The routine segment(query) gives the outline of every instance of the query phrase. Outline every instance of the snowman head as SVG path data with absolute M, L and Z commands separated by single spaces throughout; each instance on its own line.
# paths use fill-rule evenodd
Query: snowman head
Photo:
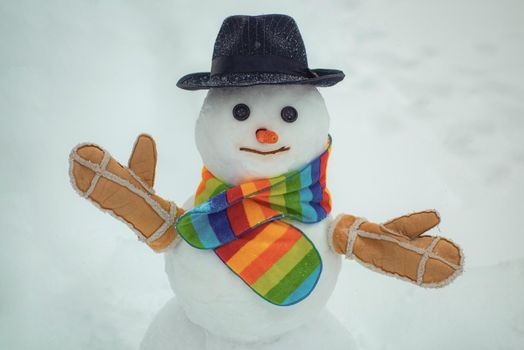
M 197 146 L 206 167 L 217 177 L 228 184 L 235 185 L 252 180 L 277 176 L 302 167 L 322 153 L 326 146 L 329 126 L 329 116 L 323 98 L 315 87 L 310 85 L 256 85 L 248 87 L 235 87 L 210 89 L 203 104 L 196 126 L 195 134 Z

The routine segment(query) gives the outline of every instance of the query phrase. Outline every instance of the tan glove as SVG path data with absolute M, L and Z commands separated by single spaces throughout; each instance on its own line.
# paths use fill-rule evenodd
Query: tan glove
M 434 227 L 441 221 L 437 211 L 429 210 L 399 217 L 382 224 L 376 224 L 351 215 L 342 215 L 334 223 L 330 237 L 332 246 L 335 251 L 357 261 L 368 268 L 409 281 L 424 287 L 441 287 L 448 284 L 462 272 L 464 260 L 462 251 L 457 245 L 446 238 L 423 235 L 422 234 Z
M 175 239 L 177 234 L 173 225 L 176 219 L 183 213 L 182 209 L 154 194 L 153 187 L 155 178 L 156 158 L 156 148 L 154 140 L 148 135 L 141 134 L 137 139 L 127 167 L 123 166 L 113 159 L 107 151 L 94 144 L 81 144 L 74 148 L 70 155 L 70 176 L 73 187 L 80 195 L 88 199 L 99 208 L 110 213 L 125 223 L 138 235 L 139 239 L 144 241 L 155 251 L 160 252 L 169 246 Z

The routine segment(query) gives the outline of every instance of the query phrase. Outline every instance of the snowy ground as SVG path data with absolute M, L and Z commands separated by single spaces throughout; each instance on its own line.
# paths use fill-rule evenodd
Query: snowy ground
M 67 182 L 67 154 L 76 143 L 89 140 L 104 145 L 117 159 L 126 160 L 136 134 L 144 131 L 156 136 L 160 153 L 157 192 L 181 203 L 196 185 L 201 164 L 194 145 L 192 130 L 204 93 L 179 91 L 174 84 L 185 73 L 208 70 L 214 38 L 223 18 L 231 14 L 288 13 L 296 18 L 306 42 L 311 67 L 341 68 L 349 77 L 336 87 L 322 90 L 332 116 L 333 154 L 330 169 L 330 183 L 336 210 L 360 214 L 377 221 L 411 210 L 438 207 L 443 217 L 441 231 L 463 245 L 467 258 L 466 274 L 446 289 L 428 291 L 372 273 L 351 262 L 347 262 L 329 307 L 354 334 L 361 349 L 524 349 L 524 231 L 519 223 L 524 207 L 524 5 L 520 0 L 362 1 L 222 1 L 218 2 L 174 1 L 1 1 L 0 9 L 0 142 L 3 161 L 0 185 L 0 221 L 3 240 L 0 249 L 0 349 L 135 349 L 155 313 L 172 295 L 163 271 L 163 259 L 141 246 L 127 228 L 77 197 Z

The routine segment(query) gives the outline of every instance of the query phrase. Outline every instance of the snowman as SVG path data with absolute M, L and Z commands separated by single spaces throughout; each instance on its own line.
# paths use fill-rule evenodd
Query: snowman
M 208 89 L 195 129 L 196 144 L 203 161 L 202 177 L 194 196 L 180 206 L 157 195 L 153 190 L 157 156 L 155 142 L 149 135 L 139 135 L 127 166 L 121 165 L 104 149 L 94 144 L 79 144 L 70 154 L 70 175 L 73 186 L 79 194 L 125 223 L 152 249 L 165 255 L 166 271 L 175 296 L 157 315 L 142 341 L 142 349 L 317 349 L 321 346 L 330 349 L 350 349 L 354 347 L 350 333 L 324 308 L 336 284 L 343 257 L 357 261 L 369 269 L 425 287 L 441 287 L 451 282 L 463 270 L 463 254 L 458 246 L 446 238 L 424 234 L 439 223 L 440 217 L 435 210 L 412 213 L 378 224 L 345 213 L 333 218 L 326 174 L 332 141 L 329 131 L 330 118 L 323 99 L 317 88 L 332 86 L 344 78 L 342 71 L 327 69 L 309 69 L 303 42 L 295 21 L 286 15 L 264 15 L 260 16 L 233 16 L 225 19 L 215 42 L 211 72 L 190 74 L 180 79 L 177 85 L 186 90 Z

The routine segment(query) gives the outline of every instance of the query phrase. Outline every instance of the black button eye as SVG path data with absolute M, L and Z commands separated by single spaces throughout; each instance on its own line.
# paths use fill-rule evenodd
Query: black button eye
M 285 106 L 281 111 L 281 115 L 282 119 L 286 122 L 291 123 L 297 120 L 298 116 L 298 113 L 296 109 L 290 106 Z
M 237 104 L 233 109 L 233 114 L 234 118 L 238 120 L 238 121 L 242 121 L 246 120 L 249 116 L 250 114 L 250 110 L 248 106 L 244 104 Z

